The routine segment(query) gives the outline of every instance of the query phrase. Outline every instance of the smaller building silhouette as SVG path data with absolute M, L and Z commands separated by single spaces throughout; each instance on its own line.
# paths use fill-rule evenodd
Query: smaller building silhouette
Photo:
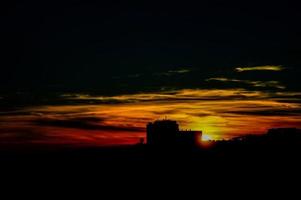
M 301 140 L 301 130 L 296 128 L 271 128 L 273 129 L 269 129 L 267 133 L 267 138 L 272 141 L 277 142 L 300 142 Z
M 177 122 L 172 120 L 168 120 L 164 119 L 166 120 L 157 120 L 153 122 L 148 123 L 147 126 L 147 143 L 148 145 L 159 146 L 197 146 L 200 142 L 202 138 L 202 131 L 183 131 L 179 130 L 179 126 Z
M 250 143 L 260 145 L 258 144 L 269 145 L 280 145 L 297 144 L 301 144 L 301 129 L 295 128 L 272 128 L 268 130 L 266 134 L 254 135 L 247 135 L 238 137 L 231 139 L 231 142 L 239 142 Z

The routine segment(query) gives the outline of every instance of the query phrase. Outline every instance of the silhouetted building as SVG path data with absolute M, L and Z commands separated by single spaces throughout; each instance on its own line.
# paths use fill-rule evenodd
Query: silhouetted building
M 272 128 L 274 129 L 269 129 L 267 134 L 267 138 L 276 142 L 300 142 L 301 140 L 301 130 L 296 128 Z
M 288 137 L 295 136 L 300 136 L 301 132 L 301 130 L 296 128 L 271 128 L 273 129 L 269 129 L 267 134 L 269 135 L 278 136 L 286 137 L 287 135 Z
M 148 123 L 147 126 L 147 144 L 151 145 L 162 146 L 176 146 L 174 145 L 181 146 L 195 146 L 199 144 L 201 140 L 202 136 L 202 131 L 181 131 L 179 130 L 179 126 L 177 122 L 172 120 L 156 120 L 158 121 Z
M 200 143 L 202 139 L 202 131 L 194 131 L 188 130 L 190 131 L 180 131 L 179 134 L 179 141 L 178 141 L 180 145 L 181 145 L 198 146 Z
M 293 128 L 272 128 L 271 130 L 270 128 L 266 134 L 254 135 L 247 135 L 234 138 L 230 141 L 235 142 L 242 142 L 256 144 L 265 144 L 263 145 L 272 144 L 291 144 L 300 143 L 301 145 L 301 129 Z

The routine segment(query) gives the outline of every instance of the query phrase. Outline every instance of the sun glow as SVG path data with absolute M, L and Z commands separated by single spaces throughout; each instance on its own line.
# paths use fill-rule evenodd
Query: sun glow
M 203 117 L 196 119 L 194 124 L 190 125 L 193 127 L 193 130 L 200 130 L 203 132 L 202 141 L 206 141 L 218 139 L 221 139 L 221 133 L 223 133 L 225 128 L 224 126 L 226 122 L 227 121 L 223 118 L 218 116 L 206 116 L 208 117 Z
M 202 141 L 210 141 L 214 139 L 209 135 L 203 135 L 202 137 Z

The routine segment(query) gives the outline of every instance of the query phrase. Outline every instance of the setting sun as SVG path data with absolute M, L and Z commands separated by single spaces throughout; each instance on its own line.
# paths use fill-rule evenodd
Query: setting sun
M 202 141 L 208 141 L 212 140 L 212 137 L 209 135 L 203 135 L 202 137 Z

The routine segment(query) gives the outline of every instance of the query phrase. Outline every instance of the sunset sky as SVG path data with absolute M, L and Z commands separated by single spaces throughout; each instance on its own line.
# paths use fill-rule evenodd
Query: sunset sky
M 181 129 L 202 130 L 208 139 L 226 139 L 247 134 L 262 134 L 272 127 L 301 127 L 301 81 L 300 77 L 301 51 L 300 28 L 299 24 L 300 13 L 294 5 L 286 3 L 265 4 L 254 1 L 237 2 L 233 1 L 202 1 L 202 4 L 152 3 L 129 4 L 120 2 L 108 3 L 98 3 L 86 1 L 76 1 L 58 4 L 50 1 L 28 1 L 9 4 L 3 12 L 1 34 L 0 115 L 0 144 L 44 144 L 105 145 L 133 144 L 145 137 L 145 127 L 148 122 L 165 118 L 177 120 Z

